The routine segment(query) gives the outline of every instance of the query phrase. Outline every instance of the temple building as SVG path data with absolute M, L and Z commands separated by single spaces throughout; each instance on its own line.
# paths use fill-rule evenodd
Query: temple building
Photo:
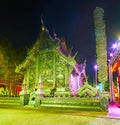
M 26 93 L 30 93 L 38 89 L 39 85 L 39 83 L 41 83 L 41 87 L 44 94 L 49 92 L 49 94 L 52 89 L 62 90 L 60 89 L 65 90 L 69 89 L 69 87 L 73 92 L 75 91 L 81 86 L 83 79 L 85 75 L 85 64 L 86 62 L 82 65 L 77 64 L 75 60 L 75 55 L 73 56 L 72 57 L 71 50 L 70 48 L 68 51 L 65 40 L 62 37 L 61 39 L 57 38 L 55 32 L 53 37 L 51 37 L 47 29 L 45 29 L 44 24 L 40 33 L 37 40 L 30 51 L 28 53 L 26 58 L 20 65 L 16 67 L 16 72 L 18 73 L 22 73 L 24 76 L 23 84 L 23 88 L 26 89 Z M 69 84 L 69 80 L 70 76 L 73 72 L 74 70 L 74 76 L 76 76 L 78 77 L 77 81 L 75 84 L 77 85 L 75 89 L 70 88 L 70 86 Z M 73 79 L 75 82 L 75 77 L 73 77 L 72 81 Z M 71 84 L 72 86 L 73 84 L 73 83 Z

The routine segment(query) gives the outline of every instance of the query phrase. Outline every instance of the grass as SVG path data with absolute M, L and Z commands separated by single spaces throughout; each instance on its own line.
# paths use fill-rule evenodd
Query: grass
M 120 123 L 120 119 L 119 121 L 114 119 L 109 119 L 103 118 L 101 117 L 107 115 L 101 112 L 87 112 L 76 110 L 66 110 L 50 108 L 38 108 L 40 109 L 34 108 L 28 108 L 24 107 L 22 108 L 16 108 L 12 109 L 8 108 L 0 108 L 0 125 L 99 125 L 97 124 L 102 125 L 120 125 L 117 123 Z

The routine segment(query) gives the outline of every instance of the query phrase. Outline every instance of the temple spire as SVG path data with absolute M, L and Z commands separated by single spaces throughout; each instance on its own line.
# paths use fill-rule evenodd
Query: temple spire
M 42 27 L 41 28 L 43 32 L 45 30 L 44 23 L 41 15 L 41 21 Z

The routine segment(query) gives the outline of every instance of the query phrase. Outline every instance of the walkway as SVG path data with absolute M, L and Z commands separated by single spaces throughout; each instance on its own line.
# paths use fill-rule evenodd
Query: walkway
M 120 103 L 119 105 L 115 103 L 110 103 L 109 106 L 108 112 L 107 116 L 113 118 L 120 118 Z

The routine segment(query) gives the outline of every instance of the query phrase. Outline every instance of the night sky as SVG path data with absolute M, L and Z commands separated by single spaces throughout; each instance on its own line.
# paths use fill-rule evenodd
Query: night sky
M 43 19 L 45 26 L 49 31 L 52 37 L 54 31 L 55 32 L 59 38 L 64 37 L 66 40 L 68 46 L 72 46 L 73 48 L 73 53 L 78 52 L 77 58 L 82 60 L 87 59 L 87 75 L 89 76 L 90 72 L 94 71 L 93 70 L 93 66 L 95 62 L 95 36 L 94 27 L 93 16 L 93 12 L 96 6 L 101 7 L 104 9 L 104 18 L 106 26 L 106 33 L 108 45 L 108 51 L 112 42 L 116 41 L 119 33 L 120 31 L 120 0 L 18 0 L 14 1 L 10 0 L 5 0 L 2 2 L 0 2 L 0 36 L 4 36 L 8 38 L 13 44 L 16 47 L 20 47 L 29 46 L 33 45 L 33 44 L 37 38 L 41 28 L 41 14 Z

